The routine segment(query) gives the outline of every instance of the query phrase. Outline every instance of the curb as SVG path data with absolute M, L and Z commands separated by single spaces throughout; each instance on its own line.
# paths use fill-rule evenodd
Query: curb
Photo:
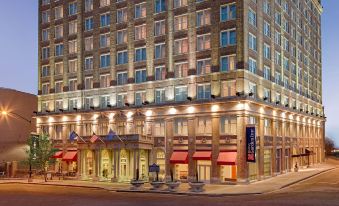
M 326 170 L 324 170 L 320 172 L 309 176 L 295 181 L 282 186 L 282 188 L 281 186 L 278 190 L 284 189 L 300 182 L 302 182 L 308 179 L 310 179 L 317 176 L 322 174 L 333 170 L 337 168 L 335 167 L 331 168 L 330 168 Z

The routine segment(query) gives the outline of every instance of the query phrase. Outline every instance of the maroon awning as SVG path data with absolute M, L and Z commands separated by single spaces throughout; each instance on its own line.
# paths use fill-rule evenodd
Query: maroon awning
M 193 155 L 193 159 L 196 160 L 211 160 L 212 155 L 211 151 L 196 151 Z
M 174 151 L 171 156 L 170 161 L 171 164 L 188 164 L 188 152 L 186 151 Z
M 77 151 L 67 151 L 65 155 L 63 156 L 62 160 L 65 161 L 77 161 Z
M 217 160 L 217 164 L 220 165 L 236 165 L 237 153 L 238 152 L 220 152 Z

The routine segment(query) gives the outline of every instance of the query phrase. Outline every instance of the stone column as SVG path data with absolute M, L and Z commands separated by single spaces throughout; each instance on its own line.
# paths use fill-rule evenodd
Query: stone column
M 77 161 L 77 177 L 78 179 L 82 179 L 82 157 L 83 151 L 79 149 L 78 148 Z
M 272 125 L 272 129 L 273 143 L 271 155 L 271 165 L 272 175 L 270 176 L 276 176 L 276 153 L 277 145 L 276 141 L 277 137 L 277 125 L 279 128 L 279 125 L 278 120 L 274 119 L 273 118 Z
M 211 183 L 220 183 L 220 166 L 217 165 L 217 161 L 219 154 L 220 150 L 219 146 L 220 142 L 220 116 L 214 115 L 216 116 L 212 116 L 212 158 L 211 162 L 212 164 L 211 171 L 212 169 L 211 174 L 212 174 Z
M 249 169 L 248 164 L 246 160 L 246 116 L 244 115 L 240 115 L 238 116 L 237 117 L 237 182 L 240 183 L 248 183 L 249 181 Z
M 165 178 L 168 182 L 171 178 L 171 169 L 174 174 L 174 170 L 173 165 L 170 164 L 170 159 L 173 152 L 173 136 L 174 122 L 173 118 L 169 118 L 165 120 L 166 133 L 165 142 L 166 146 L 165 147 L 165 166 L 166 164 L 165 173 Z
M 94 167 L 94 174 L 93 181 L 98 181 L 100 176 L 100 167 L 99 169 L 100 159 L 99 161 L 100 157 L 99 156 L 100 150 L 96 149 L 94 151 L 94 157 L 95 161 L 93 162 L 95 162 Z
M 257 161 L 259 162 L 259 172 L 258 170 L 259 176 L 259 180 L 263 180 L 264 178 L 264 135 L 265 137 L 264 130 L 264 120 L 266 120 L 262 117 L 261 116 L 259 122 L 258 135 L 260 139 L 259 142 L 259 152 Z
M 287 135 L 286 129 L 290 129 L 286 127 L 286 121 L 282 121 L 282 144 L 281 161 L 281 173 L 285 173 L 288 168 L 285 168 L 286 163 L 285 156 L 285 139 Z
M 188 162 L 188 181 L 195 181 L 196 179 L 196 177 L 197 161 L 193 160 L 193 155 L 196 150 L 196 135 L 195 131 L 196 127 L 196 118 L 194 117 L 189 117 L 187 121 L 188 121 Z

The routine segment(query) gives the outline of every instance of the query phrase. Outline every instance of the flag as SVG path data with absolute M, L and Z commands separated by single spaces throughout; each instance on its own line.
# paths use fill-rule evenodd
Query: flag
M 87 142 L 82 138 L 74 131 L 73 130 L 70 134 L 69 139 L 72 141 L 76 141 L 74 140 L 78 141 L 78 139 L 79 139 L 84 142 Z
M 90 139 L 90 142 L 93 143 L 99 138 L 94 132 L 93 135 Z
M 113 139 L 116 135 L 116 134 L 111 128 L 110 130 L 106 138 L 107 138 L 108 141 L 112 141 Z

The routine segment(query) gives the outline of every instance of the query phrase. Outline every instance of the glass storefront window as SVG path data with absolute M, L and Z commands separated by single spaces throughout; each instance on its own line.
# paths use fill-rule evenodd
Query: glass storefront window
M 272 158 L 271 153 L 272 153 L 271 149 L 265 149 L 264 152 L 264 176 L 271 176 L 272 172 L 272 165 L 271 167 L 272 163 L 271 165 Z

